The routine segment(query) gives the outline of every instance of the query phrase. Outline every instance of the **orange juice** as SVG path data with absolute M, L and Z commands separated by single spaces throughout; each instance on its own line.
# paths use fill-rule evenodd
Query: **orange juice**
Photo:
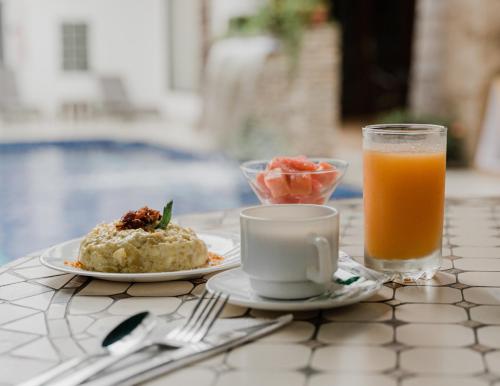
M 365 254 L 374 259 L 394 260 L 426 257 L 441 248 L 443 221 L 446 157 L 444 152 L 388 152 L 365 149 L 364 154 L 364 202 L 365 224 Z

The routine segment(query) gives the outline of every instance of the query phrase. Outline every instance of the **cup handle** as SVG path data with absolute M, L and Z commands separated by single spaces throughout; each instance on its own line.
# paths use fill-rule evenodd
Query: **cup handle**
M 316 247 L 318 254 L 318 265 L 311 265 L 307 267 L 306 275 L 308 279 L 319 284 L 327 284 L 331 283 L 334 274 L 331 253 L 331 247 L 329 241 L 325 237 L 317 235 L 312 235 L 310 238 L 310 242 Z

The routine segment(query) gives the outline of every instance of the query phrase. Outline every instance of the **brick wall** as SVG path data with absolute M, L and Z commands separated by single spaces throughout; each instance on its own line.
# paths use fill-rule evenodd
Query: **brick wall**
M 253 109 L 256 119 L 269 130 L 273 130 L 282 140 L 290 154 L 297 153 L 320 156 L 329 156 L 334 153 L 335 141 L 335 133 L 339 126 L 340 94 L 340 46 L 339 32 L 336 27 L 328 25 L 311 29 L 304 34 L 301 50 L 295 74 L 290 75 L 290 58 L 283 53 L 279 52 L 269 57 L 264 70 L 259 79 L 257 87 L 257 98 Z
M 437 114 L 454 118 L 466 129 L 467 149 L 470 158 L 473 154 L 482 122 L 488 91 L 494 77 L 500 73 L 500 0 L 449 0 L 445 1 L 427 0 L 419 0 L 417 4 L 417 18 L 415 36 L 415 46 L 411 92 L 410 98 L 412 110 L 422 114 Z

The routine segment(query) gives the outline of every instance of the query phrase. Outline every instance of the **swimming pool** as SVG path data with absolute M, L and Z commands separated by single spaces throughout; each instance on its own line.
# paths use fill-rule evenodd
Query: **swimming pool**
M 0 264 L 19 256 L 83 234 L 97 223 L 120 217 L 126 211 L 147 205 L 154 208 L 162 208 L 167 200 L 174 199 L 174 214 L 217 210 L 254 204 L 258 201 L 240 173 L 237 162 L 219 155 L 200 155 L 139 143 L 108 141 L 72 141 L 61 142 L 0 144 Z M 336 198 L 359 197 L 360 191 L 341 186 L 335 193 Z

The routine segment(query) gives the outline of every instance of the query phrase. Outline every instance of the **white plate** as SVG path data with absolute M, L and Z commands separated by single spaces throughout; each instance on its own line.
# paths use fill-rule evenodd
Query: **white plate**
M 248 276 L 243 272 L 241 268 L 237 268 L 215 275 L 208 280 L 206 287 L 210 293 L 220 292 L 230 296 L 229 302 L 236 305 L 259 309 L 285 311 L 300 311 L 340 307 L 359 302 L 368 298 L 378 291 L 389 277 L 381 273 L 369 269 L 353 260 L 345 253 L 341 251 L 339 259 L 339 268 L 336 273 L 336 279 L 346 280 L 353 277 L 360 277 L 349 285 L 335 284 L 330 292 L 312 298 L 296 300 L 280 300 L 261 297 L 252 290 Z
M 238 235 L 214 233 L 201 233 L 197 235 L 206 243 L 209 250 L 225 258 L 221 263 L 213 266 L 189 270 L 165 272 L 145 273 L 111 273 L 90 271 L 74 267 L 64 264 L 65 261 L 75 261 L 79 252 L 79 248 L 82 238 L 74 239 L 57 245 L 50 248 L 43 253 L 40 258 L 41 263 L 46 266 L 53 269 L 69 273 L 92 277 L 112 281 L 137 282 L 155 282 L 194 278 L 200 277 L 209 273 L 236 267 L 240 264 L 239 242 Z

